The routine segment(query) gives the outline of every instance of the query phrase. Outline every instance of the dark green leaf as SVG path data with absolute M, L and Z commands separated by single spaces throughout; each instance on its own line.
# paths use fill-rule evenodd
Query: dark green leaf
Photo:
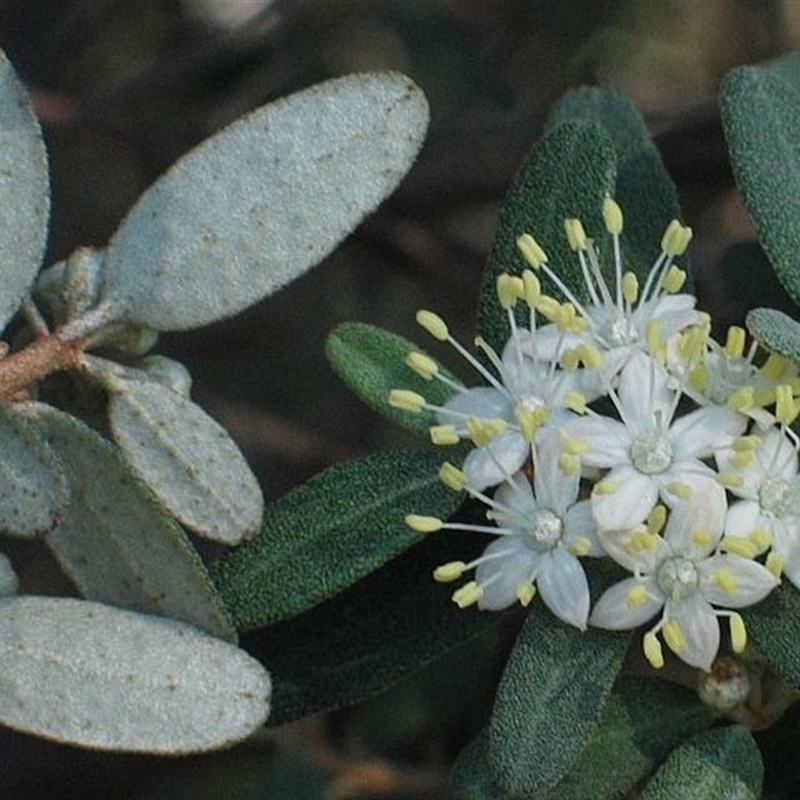
M 495 348 L 501 348 L 508 337 L 506 314 L 501 309 L 495 293 L 496 277 L 503 272 L 518 274 L 526 265 L 517 249 L 516 240 L 523 233 L 531 233 L 548 253 L 551 267 L 556 270 L 568 285 L 577 290 L 583 285 L 579 265 L 566 240 L 563 224 L 565 218 L 578 217 L 582 219 L 590 236 L 596 231 L 603 231 L 601 208 L 604 195 L 614 193 L 616 156 L 613 144 L 606 133 L 597 125 L 565 123 L 539 141 L 517 175 L 504 203 L 485 274 L 480 306 L 479 331 Z
M 411 351 L 424 352 L 419 347 L 402 337 L 368 324 L 350 322 L 339 325 L 328 337 L 326 350 L 329 361 L 338 375 L 363 402 L 389 420 L 423 436 L 427 436 L 429 427 L 437 422 L 430 411 L 417 414 L 396 409 L 387 402 L 391 389 L 406 389 L 422 394 L 431 404 L 442 404 L 453 394 L 453 390 L 437 380 L 426 381 L 405 364 L 405 357 Z M 443 374 L 453 378 L 446 370 L 442 369 Z
M 459 506 L 459 495 L 445 488 L 437 477 L 442 458 L 437 452 L 421 452 L 380 453 L 329 469 L 267 508 L 262 528 L 252 540 L 225 554 L 214 566 L 211 573 L 239 629 L 262 627 L 295 615 L 335 595 L 420 540 L 420 535 L 406 528 L 403 517 L 411 513 L 447 517 Z
M 797 246 L 800 239 L 800 94 L 789 84 L 768 69 L 753 67 L 743 67 L 733 71 L 725 81 L 721 95 L 722 118 L 736 181 L 749 212 L 758 229 L 760 241 L 775 268 L 777 275 L 795 302 L 800 302 L 800 264 L 797 257 Z
M 490 727 L 489 758 L 501 788 L 513 794 L 532 794 L 554 786 L 569 769 L 597 728 L 600 715 L 628 647 L 629 634 L 591 629 L 583 632 L 565 625 L 538 604 L 529 615 L 513 650 L 499 687 Z
M 767 349 L 789 359 L 795 363 L 800 365 L 800 324 L 783 312 L 770 308 L 760 308 L 752 310 L 747 316 L 746 321 L 750 333 Z
M 489 627 L 516 619 L 514 615 L 459 609 L 451 600 L 452 587 L 436 583 L 430 575 L 436 566 L 456 558 L 468 558 L 486 545 L 486 539 L 444 532 L 430 535 L 423 542 L 330 600 L 293 619 L 250 634 L 242 645 L 269 665 L 274 687 L 274 703 L 270 723 L 280 724 L 323 709 L 350 704 L 379 691 L 443 653 L 463 643 Z
M 758 748 L 750 732 L 741 726 L 735 725 L 704 732 L 697 735 L 677 748 L 670 756 L 641 794 L 641 800 L 673 800 L 680 797 L 690 797 L 694 800 L 756 800 L 760 797 L 763 778 L 763 765 Z
M 489 736 L 489 728 L 484 728 L 477 736 L 459 755 L 453 767 L 452 782 L 455 795 L 458 800 L 513 800 L 513 796 L 505 792 L 497 786 L 488 758 Z

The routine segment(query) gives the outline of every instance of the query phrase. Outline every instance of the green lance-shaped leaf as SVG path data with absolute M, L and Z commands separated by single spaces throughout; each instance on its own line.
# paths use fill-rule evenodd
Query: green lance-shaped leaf
M 140 198 L 111 240 L 106 258 L 103 294 L 111 316 L 159 330 L 189 329 L 235 314 L 289 282 L 320 261 L 397 186 L 419 150 L 429 117 L 424 94 L 407 78 L 396 73 L 364 73 L 329 81 L 261 108 L 223 130 L 181 159 Z
M 546 130 L 551 130 L 567 122 L 595 123 L 601 126 L 612 140 L 617 156 L 614 196 L 624 212 L 625 226 L 621 241 L 625 262 L 625 268 L 645 278 L 659 253 L 663 233 L 668 224 L 680 215 L 675 186 L 665 168 L 644 121 L 636 108 L 624 94 L 607 89 L 584 87 L 568 92 L 554 108 L 547 122 Z
M 435 582 L 431 576 L 436 567 L 453 559 L 454 553 L 463 558 L 477 556 L 486 543 L 485 537 L 449 532 L 429 534 L 424 540 L 333 598 L 289 620 L 246 635 L 241 644 L 267 664 L 273 677 L 274 705 L 270 723 L 278 725 L 326 709 L 352 704 L 380 691 L 458 645 L 471 646 L 469 640 L 487 629 L 510 621 L 508 615 L 470 609 L 460 610 L 450 598 L 454 587 Z
M 489 737 L 489 727 L 482 729 L 478 734 L 459 755 L 453 766 L 452 779 L 453 790 L 457 800 L 514 800 L 513 796 L 498 787 L 488 759 Z
M 67 483 L 62 463 L 34 427 L 4 404 L 0 404 L 0 531 L 20 537 L 32 537 L 52 529 L 68 501 Z
M 757 341 L 767 349 L 785 357 L 796 364 L 800 364 L 800 324 L 788 315 L 776 309 L 768 308 L 757 308 L 749 312 L 746 319 L 747 328 Z
M 800 263 L 797 256 L 797 248 L 800 241 L 800 93 L 782 78 L 766 68 L 742 67 L 733 71 L 725 81 L 721 95 L 722 117 L 735 177 L 749 213 L 758 229 L 760 241 L 785 288 L 796 303 L 800 303 Z
M 260 525 L 263 513 L 263 499 L 260 487 L 241 452 L 223 427 L 187 398 L 141 372 L 129 371 L 126 377 L 106 375 L 103 381 L 110 393 L 109 416 L 113 436 L 139 477 L 150 487 L 169 512 L 198 535 L 227 544 L 234 544 L 253 535 Z
M 387 402 L 391 389 L 406 389 L 422 394 L 430 404 L 441 405 L 454 394 L 454 390 L 436 379 L 426 380 L 410 368 L 404 361 L 410 352 L 424 352 L 411 342 L 400 336 L 367 324 L 349 322 L 337 326 L 328 337 L 326 349 L 327 355 L 335 371 L 363 402 L 391 421 L 425 437 L 430 427 L 437 422 L 432 412 L 411 413 L 393 407 Z M 450 380 L 459 381 L 439 366 L 440 373 Z
M 156 498 L 136 476 L 116 448 L 78 420 L 65 413 L 43 405 L 28 405 L 26 410 L 68 467 L 73 490 L 71 503 L 46 541 L 63 568 L 86 598 L 147 613 L 169 617 L 193 624 L 220 638 L 235 640 L 236 634 L 203 564 L 184 532 L 161 508 Z
M 4 256 L 0 273 L 3 288 L 0 294 L 0 330 L 5 327 L 32 283 L 40 266 L 45 247 L 49 209 L 49 183 L 46 153 L 40 130 L 31 102 L 5 55 L 0 51 L 0 206 L 3 210 L 0 225 L 0 252 Z
M 604 231 L 601 210 L 603 197 L 614 192 L 616 172 L 616 153 L 611 139 L 599 126 L 565 122 L 537 143 L 515 179 L 505 199 L 484 277 L 479 318 L 479 332 L 496 348 L 502 348 L 508 337 L 507 318 L 496 297 L 495 284 L 498 275 L 504 272 L 518 274 L 527 266 L 517 248 L 516 241 L 523 232 L 532 234 L 548 254 L 549 264 L 570 288 L 582 295 L 583 280 L 578 260 L 569 247 L 564 231 L 564 219 L 575 217 L 582 219 L 591 237 L 592 231 Z
M 437 475 L 442 456 L 429 452 L 378 453 L 327 470 L 267 508 L 261 530 L 254 539 L 225 554 L 212 568 L 212 576 L 239 629 L 257 628 L 291 617 L 338 593 L 420 540 L 420 535 L 406 528 L 403 517 L 412 513 L 448 517 L 459 506 L 459 496 L 441 485 Z
M 83 600 L 31 596 L 0 599 L 0 724 L 57 741 L 99 749 L 174 754 L 204 751 L 229 745 L 247 736 L 264 723 L 269 713 L 270 678 L 261 665 L 240 649 L 178 621 L 144 615 Z
M 763 778 L 763 764 L 759 750 L 750 732 L 742 726 L 734 725 L 701 733 L 679 746 L 669 757 L 640 795 L 641 800 L 672 800 L 679 797 L 690 797 L 694 800 L 756 800 L 761 797 Z
M 512 794 L 528 795 L 554 786 L 570 768 L 599 725 L 599 718 L 628 646 L 630 635 L 592 629 L 582 632 L 563 624 L 541 607 L 535 607 L 529 615 L 512 652 L 499 687 L 490 726 L 489 759 L 499 787 Z

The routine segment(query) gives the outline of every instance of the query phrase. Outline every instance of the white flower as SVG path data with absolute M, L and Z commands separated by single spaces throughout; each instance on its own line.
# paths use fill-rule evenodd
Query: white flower
M 775 427 L 766 432 L 759 444 L 759 437 L 745 437 L 716 457 L 720 470 L 728 471 L 740 480 L 729 480 L 726 484 L 732 494 L 743 499 L 731 505 L 726 516 L 725 530 L 727 535 L 753 544 L 754 549 L 761 551 L 771 544 L 772 552 L 780 558 L 780 565 L 790 581 L 800 588 L 800 468 L 798 464 L 797 444 L 785 429 Z
M 595 485 L 592 497 L 593 513 L 601 530 L 618 530 L 634 527 L 648 516 L 660 496 L 666 502 L 672 496 L 690 497 L 693 483 L 698 476 L 713 476 L 713 471 L 702 461 L 733 442 L 745 429 L 748 420 L 743 415 L 723 407 L 701 408 L 673 420 L 681 395 L 680 391 L 672 388 L 668 374 L 662 366 L 644 353 L 636 352 L 631 355 L 620 375 L 618 391 L 610 392 L 622 421 L 594 413 L 572 420 L 562 426 L 566 441 L 580 456 L 583 467 L 609 469 L 608 473 Z
M 623 580 L 606 591 L 596 603 L 589 620 L 592 625 L 612 630 L 630 629 L 645 623 L 661 611 L 659 622 L 644 637 L 644 652 L 654 667 L 663 666 L 661 647 L 656 637 L 660 633 L 671 650 L 688 664 L 709 671 L 717 652 L 720 638 L 718 616 L 729 616 L 733 650 L 740 653 L 747 642 L 742 617 L 725 609 L 738 609 L 760 602 L 778 583 L 778 579 L 761 564 L 735 554 L 720 552 L 726 506 L 725 492 L 713 479 L 705 478 L 697 481 L 691 500 L 674 502 L 662 537 L 647 528 L 601 534 L 603 545 L 613 558 L 634 573 L 633 577 Z
M 470 563 L 452 562 L 437 569 L 433 576 L 440 581 L 455 580 L 468 570 L 476 569 L 475 579 L 454 592 L 453 599 L 461 608 L 476 603 L 480 609 L 497 610 L 506 608 L 518 601 L 527 607 L 537 591 L 551 611 L 564 622 L 585 630 L 590 606 L 590 596 L 587 578 L 577 556 L 602 556 L 588 500 L 577 502 L 580 478 L 577 465 L 565 472 L 559 462 L 560 443 L 552 436 L 533 448 L 534 469 L 533 487 L 524 472 L 513 474 L 490 499 L 466 485 L 467 491 L 490 506 L 489 516 L 497 527 L 441 522 L 413 515 L 406 521 L 415 530 L 458 529 L 496 534 L 498 538 L 486 548 L 482 555 Z

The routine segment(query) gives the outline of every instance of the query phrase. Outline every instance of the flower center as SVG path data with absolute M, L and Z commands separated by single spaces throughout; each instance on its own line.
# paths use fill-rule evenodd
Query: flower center
M 657 570 L 656 581 L 659 588 L 666 596 L 676 600 L 682 599 L 693 593 L 697 589 L 699 582 L 699 576 L 694 563 L 687 559 L 680 557 L 672 557 L 664 560 Z
M 621 346 L 635 343 L 639 337 L 638 331 L 632 319 L 625 315 L 615 311 L 612 317 L 603 328 L 602 333 L 603 339 L 607 342 L 609 346 Z
M 795 493 L 787 482 L 779 478 L 767 478 L 762 484 L 759 490 L 759 502 L 762 509 L 776 517 L 780 517 L 784 516 L 788 509 L 790 504 L 794 498 Z
M 630 448 L 630 456 L 633 466 L 640 472 L 646 474 L 660 473 L 667 469 L 672 462 L 672 448 L 667 438 L 660 432 L 655 432 L 640 437 L 633 441 Z
M 537 551 L 551 550 L 560 541 L 563 525 L 561 519 L 554 513 L 546 509 L 537 509 L 531 514 L 526 532 L 527 542 L 531 548 Z

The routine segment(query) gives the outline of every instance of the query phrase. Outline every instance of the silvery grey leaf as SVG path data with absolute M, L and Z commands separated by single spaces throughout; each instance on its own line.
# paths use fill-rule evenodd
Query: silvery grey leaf
M 34 427 L 5 404 L 0 404 L 0 532 L 21 537 L 31 537 L 47 532 L 53 528 L 68 501 L 67 483 L 61 462 Z
M 46 240 L 49 205 L 49 183 L 46 153 L 39 126 L 29 98 L 6 56 L 0 51 L 0 205 L 2 212 L 0 223 L 0 251 L 2 255 L 0 305 L 0 330 L 4 328 L 17 309 L 22 298 L 29 290 L 41 263 Z
M 137 368 L 145 372 L 147 376 L 182 396 L 188 398 L 190 397 L 192 385 L 192 377 L 188 369 L 181 362 L 158 354 L 145 357 L 136 363 Z
M 218 637 L 234 641 L 236 634 L 201 560 L 185 533 L 163 510 L 152 492 L 140 481 L 115 447 L 74 417 L 42 404 L 28 404 L 25 409 L 69 468 L 69 478 L 73 487 L 72 500 L 59 524 L 46 538 L 46 542 L 67 574 L 86 598 L 150 614 L 165 616 L 193 624 Z
M 29 596 L 0 599 L 0 723 L 18 730 L 58 741 L 99 749 L 167 754 L 198 752 L 226 746 L 242 739 L 261 726 L 268 716 L 271 687 L 268 672 L 246 652 L 183 623 L 75 599 Z
M 149 485 L 167 509 L 183 524 L 201 536 L 231 545 L 254 534 L 260 525 L 263 512 L 263 498 L 258 482 L 237 446 L 222 427 L 189 399 L 142 375 L 142 379 L 107 377 L 106 387 L 110 390 L 109 417 L 113 436 L 141 479 Z
M 0 553 L 0 597 L 5 596 L 14 595 L 18 591 L 19 585 L 19 579 L 9 559 L 4 553 Z
M 220 132 L 183 157 L 140 198 L 110 242 L 104 270 L 103 298 L 115 316 L 159 330 L 189 329 L 236 314 L 319 263 L 369 213 L 394 190 L 418 152 L 428 122 L 428 108 L 423 94 L 407 77 L 389 72 L 357 74 L 323 83 L 259 109 Z

